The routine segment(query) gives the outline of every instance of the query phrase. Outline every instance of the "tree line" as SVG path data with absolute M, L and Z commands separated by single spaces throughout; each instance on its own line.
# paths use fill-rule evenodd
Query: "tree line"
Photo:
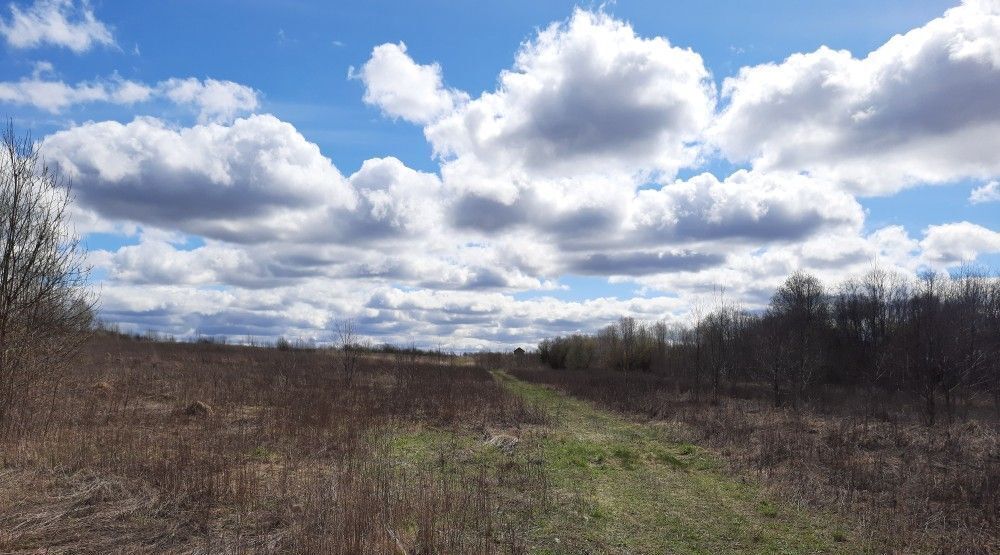
M 995 410 L 1000 414 L 1000 278 L 969 270 L 953 276 L 927 272 L 915 278 L 877 268 L 827 290 L 818 278 L 802 271 L 791 274 L 775 292 L 765 310 L 748 310 L 734 302 L 721 301 L 710 311 L 694 310 L 689 324 L 649 323 L 626 317 L 592 335 L 578 334 L 547 339 L 538 344 L 539 359 L 555 369 L 608 369 L 626 372 L 654 372 L 672 379 L 679 389 L 689 390 L 695 399 L 714 401 L 737 385 L 755 385 L 766 390 L 776 406 L 798 407 L 823 386 L 839 386 L 862 396 L 870 406 L 898 394 L 915 400 L 927 424 L 955 414 L 957 405 L 982 392 L 990 393 Z

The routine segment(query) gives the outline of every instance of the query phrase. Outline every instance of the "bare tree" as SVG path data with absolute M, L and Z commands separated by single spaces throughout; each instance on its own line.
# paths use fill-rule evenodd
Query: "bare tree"
M 951 329 L 948 325 L 948 315 L 945 304 L 946 292 L 943 278 L 931 272 L 926 272 L 921 275 L 913 296 L 908 304 L 907 326 L 897 342 L 902 354 L 898 357 L 902 370 L 902 376 L 908 386 L 923 402 L 923 412 L 928 425 L 934 425 L 937 414 L 936 395 L 943 380 L 945 369 L 950 362 L 948 345 Z
M 795 271 L 774 293 L 767 315 L 778 323 L 781 343 L 774 349 L 778 356 L 772 371 L 786 373 L 793 407 L 797 407 L 800 400 L 822 362 L 822 339 L 828 324 L 828 310 L 821 283 L 812 275 Z
M 744 311 L 738 302 L 727 300 L 724 293 L 720 291 L 715 309 L 701 320 L 701 334 L 703 342 L 703 360 L 711 382 L 711 403 L 716 404 L 720 396 L 723 380 L 728 380 L 731 386 L 735 381 L 738 369 L 746 364 L 746 358 L 751 356 L 749 346 L 742 338 L 747 335 L 745 329 L 750 323 L 749 315 Z
M 704 363 L 704 334 L 703 323 L 705 316 L 702 306 L 697 301 L 691 310 L 692 325 L 685 339 L 685 343 L 688 344 L 691 356 L 690 371 L 693 377 L 692 381 L 694 390 L 695 400 L 700 401 L 702 390 L 702 379 Z
M 992 390 L 994 401 L 994 409 L 1000 418 L 1000 280 L 993 280 L 984 308 L 984 315 L 986 332 L 992 339 L 993 356 L 989 359 L 986 371 L 986 380 Z
M 30 137 L 18 137 L 9 123 L 3 134 L 0 158 L 0 433 L 6 433 L 15 420 L 25 427 L 32 415 L 24 414 L 12 419 L 19 407 L 31 406 L 22 402 L 31 392 L 32 386 L 45 379 L 54 379 L 78 348 L 93 319 L 93 300 L 86 288 L 88 273 L 78 241 L 70 229 L 68 219 L 70 196 L 65 182 L 45 165 Z
M 753 330 L 753 358 L 761 376 L 771 389 L 773 403 L 776 408 L 783 405 L 785 401 L 785 382 L 793 363 L 794 355 L 788 343 L 784 341 L 785 328 L 779 318 L 769 311 L 759 318 Z
M 335 322 L 334 328 L 336 340 L 340 351 L 340 356 L 341 368 L 348 382 L 353 382 L 356 373 L 359 365 L 361 356 L 356 323 L 350 319 L 343 319 Z

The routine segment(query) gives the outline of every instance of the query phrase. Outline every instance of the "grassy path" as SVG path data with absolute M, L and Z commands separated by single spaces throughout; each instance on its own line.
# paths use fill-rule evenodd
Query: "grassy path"
M 509 389 L 549 412 L 551 423 L 521 433 L 520 449 L 542 459 L 549 481 L 548 506 L 535 520 L 531 551 L 540 554 L 789 553 L 854 553 L 862 550 L 839 529 L 834 518 L 814 515 L 765 497 L 758 487 L 738 481 L 722 472 L 717 461 L 696 446 L 671 441 L 661 428 L 631 421 L 545 387 L 524 382 L 498 371 L 494 376 Z M 479 453 L 478 458 L 494 456 L 480 439 L 468 438 L 465 447 Z M 427 439 L 441 436 L 407 437 L 401 445 L 413 455 Z
M 759 489 L 732 479 L 719 471 L 717 462 L 693 445 L 671 442 L 658 427 L 635 423 L 544 387 L 523 382 L 498 372 L 497 378 L 521 396 L 550 410 L 554 422 L 532 440 L 538 442 L 550 471 L 555 507 L 540 531 L 540 538 L 552 538 L 539 546 L 539 553 L 833 553 L 857 551 L 829 519 L 821 519 L 764 498 Z

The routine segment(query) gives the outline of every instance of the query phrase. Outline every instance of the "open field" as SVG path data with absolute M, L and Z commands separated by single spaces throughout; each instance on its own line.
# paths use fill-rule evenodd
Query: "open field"
M 99 553 L 257 553 L 518 552 L 532 507 L 500 494 L 507 479 L 540 480 L 542 475 L 527 467 L 470 465 L 463 476 L 438 467 L 407 468 L 391 455 L 394 437 L 412 430 L 433 429 L 452 434 L 472 434 L 524 425 L 544 418 L 478 368 L 411 361 L 362 363 L 354 375 L 345 374 L 340 360 L 326 352 L 142 342 L 104 336 L 92 343 L 56 391 L 38 395 L 17 420 L 28 426 L 7 430 L 0 454 L 0 552 Z
M 633 421 L 540 386 L 474 366 L 415 360 L 411 357 L 363 359 L 355 374 L 344 374 L 339 353 L 147 342 L 103 335 L 89 343 L 81 359 L 52 392 L 34 398 L 19 427 L 6 430 L 0 457 L 0 553 L 403 553 L 840 553 L 865 551 L 865 540 L 850 522 L 817 509 L 786 502 L 732 473 L 715 451 L 682 441 L 667 426 Z

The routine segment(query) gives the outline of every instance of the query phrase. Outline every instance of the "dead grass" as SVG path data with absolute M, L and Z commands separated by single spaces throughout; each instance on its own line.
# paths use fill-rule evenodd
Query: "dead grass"
M 459 476 L 441 467 L 411 467 L 392 457 L 391 440 L 399 431 L 417 426 L 481 435 L 492 429 L 512 429 L 544 417 L 497 384 L 486 371 L 467 365 L 383 357 L 366 359 L 349 384 L 339 371 L 335 353 L 144 342 L 103 335 L 90 344 L 76 368 L 53 390 L 34 391 L 17 426 L 0 439 L 0 553 L 373 553 L 522 553 L 528 519 L 520 513 L 535 509 L 522 503 L 502 503 L 505 484 L 519 479 L 516 464 L 499 475 L 484 467 Z M 533 472 L 531 480 L 545 479 Z

